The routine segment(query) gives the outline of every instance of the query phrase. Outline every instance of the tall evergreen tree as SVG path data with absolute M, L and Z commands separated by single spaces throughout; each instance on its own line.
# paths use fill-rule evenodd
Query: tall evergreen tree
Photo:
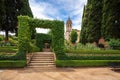
M 102 6 L 103 6 L 102 2 L 103 0 L 98 1 L 92 0 L 88 0 L 88 2 L 84 10 L 84 12 L 82 20 L 82 27 L 80 35 L 80 42 L 84 44 L 90 42 L 91 42 L 91 43 L 95 41 L 95 42 L 99 42 L 98 41 L 101 36 L 101 29 L 100 31 L 101 27 L 102 13 Z
M 103 16 L 102 23 L 101 32 L 103 37 L 107 40 L 109 40 L 111 38 L 120 38 L 120 0 L 104 0 L 103 11 Z
M 91 0 L 88 0 L 87 4 L 84 8 L 84 10 L 82 20 L 82 24 L 81 28 L 82 26 L 80 36 L 80 42 L 84 44 L 86 44 L 88 42 L 87 38 L 88 34 L 87 36 L 88 28 L 88 20 L 90 9 Z
M 22 2 L 18 4 L 22 4 L 22 8 L 19 10 L 18 15 L 29 16 L 29 17 L 33 17 L 33 15 L 29 4 L 29 0 L 19 0 Z
M 32 12 L 30 8 L 28 0 L 2 0 L 4 1 L 5 9 L 4 7 L 5 13 L 4 18 L 2 26 L 2 30 L 5 31 L 5 37 L 6 35 L 5 40 L 5 42 L 8 43 L 8 34 L 9 30 L 11 32 L 16 32 L 17 34 L 17 27 L 18 21 L 17 17 L 18 15 L 22 15 L 26 16 L 26 15 L 30 17 L 33 17 Z
M 0 30 L 2 25 L 3 19 L 5 12 L 4 8 L 5 8 L 4 4 L 4 0 L 0 0 Z
M 92 43 L 95 42 L 93 41 L 98 42 L 99 38 L 100 40 L 101 34 L 101 29 L 100 31 L 101 27 L 102 15 L 102 9 L 103 3 L 102 5 L 103 1 L 104 0 L 91 0 L 90 4 L 89 5 L 89 10 L 90 8 L 88 20 L 88 24 L 87 27 L 88 25 L 87 34 L 87 41 Z
M 15 31 L 17 24 L 17 18 L 16 9 L 17 11 L 16 6 L 16 0 L 4 0 L 5 2 L 4 1 L 5 9 L 5 13 L 3 22 L 2 29 L 3 30 L 5 31 L 5 37 L 6 35 L 5 40 L 5 42 L 8 43 L 8 33 L 9 31 L 14 32 L 15 32 Z
M 80 39 L 79 39 L 81 43 L 85 44 L 87 42 L 86 38 L 85 34 L 86 36 L 86 28 L 87 24 L 86 26 L 87 22 L 87 6 L 84 6 L 84 10 L 82 18 L 82 24 L 81 28 Z

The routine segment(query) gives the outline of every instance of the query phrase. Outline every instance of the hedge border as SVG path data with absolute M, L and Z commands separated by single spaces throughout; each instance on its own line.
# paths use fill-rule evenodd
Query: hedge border
M 109 63 L 114 62 L 120 62 L 120 60 L 56 60 L 55 62 L 57 67 L 102 67 L 109 66 Z
M 66 49 L 66 51 L 65 49 L 66 53 L 70 53 L 81 54 L 82 53 L 83 54 L 87 54 L 85 53 L 90 54 L 120 54 L 120 50 L 70 50 Z
M 9 60 L 4 60 L 0 61 L 0 68 L 22 68 L 26 66 L 26 61 L 22 60 L 15 60 L 17 61 Z

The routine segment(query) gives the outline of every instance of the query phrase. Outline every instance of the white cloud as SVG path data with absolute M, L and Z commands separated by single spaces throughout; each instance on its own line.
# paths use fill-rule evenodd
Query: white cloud
M 44 0 L 46 1 L 42 0 L 41 1 L 39 0 L 29 0 L 30 4 L 34 17 L 42 19 L 48 19 L 52 20 L 55 19 L 62 20 L 66 22 L 66 21 L 68 17 L 69 16 L 70 16 L 73 22 L 73 28 L 78 29 L 80 30 L 82 18 L 83 10 L 84 5 L 87 3 L 87 0 Z
M 46 19 L 54 20 L 53 19 L 53 18 L 46 15 L 45 12 L 47 11 L 45 11 L 47 7 L 46 6 L 50 4 L 40 3 L 38 1 L 38 3 L 34 0 L 30 0 L 30 6 L 32 10 L 33 14 L 35 18 Z

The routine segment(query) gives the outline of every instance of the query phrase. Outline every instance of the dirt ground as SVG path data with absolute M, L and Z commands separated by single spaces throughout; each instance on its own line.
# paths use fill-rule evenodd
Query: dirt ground
M 25 68 L 23 69 L 0 69 L 0 80 L 120 80 L 120 72 L 116 72 L 112 70 L 109 68 L 63 68 L 47 69 L 35 69 Z

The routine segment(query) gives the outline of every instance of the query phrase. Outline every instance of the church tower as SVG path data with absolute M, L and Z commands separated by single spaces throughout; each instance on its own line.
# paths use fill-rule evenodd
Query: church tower
M 65 38 L 68 42 L 70 38 L 70 33 L 72 30 L 72 22 L 69 16 L 68 19 L 66 23 L 66 31 Z

